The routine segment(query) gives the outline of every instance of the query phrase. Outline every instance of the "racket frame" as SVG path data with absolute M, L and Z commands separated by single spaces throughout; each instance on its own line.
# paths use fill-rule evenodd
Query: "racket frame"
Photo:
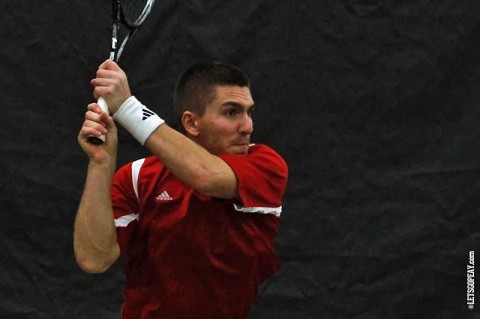
M 131 41 L 139 27 L 140 27 L 150 13 L 155 0 L 147 0 L 139 17 L 130 21 L 130 17 L 126 17 L 122 9 L 122 1 L 124 4 L 126 0 L 112 0 L 111 4 L 112 6 L 111 38 L 111 41 L 109 59 L 118 62 L 127 44 Z M 119 48 L 118 45 L 118 39 L 120 32 L 120 26 L 122 22 L 129 30 Z M 103 144 L 106 136 L 102 135 L 98 137 L 94 136 L 89 136 L 88 141 L 93 144 Z M 105 113 L 109 114 L 108 105 L 103 97 L 99 97 L 97 102 Z M 138 0 L 129 0 L 132 1 L 140 1 Z

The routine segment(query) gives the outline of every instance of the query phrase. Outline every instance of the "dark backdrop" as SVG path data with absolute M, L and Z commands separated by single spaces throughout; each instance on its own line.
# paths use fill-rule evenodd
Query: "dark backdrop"
M 479 248 L 480 165 L 479 128 L 480 107 L 480 2 L 451 0 L 383 1 L 370 0 L 260 1 L 159 1 L 121 61 L 136 96 L 171 122 L 172 89 L 177 75 L 196 60 L 223 60 L 240 65 L 250 75 L 256 104 L 254 141 L 269 144 L 285 157 L 290 167 L 290 179 L 284 202 L 284 212 L 277 246 L 284 268 L 265 284 L 249 318 L 480 318 L 480 309 L 468 310 L 466 298 L 466 268 L 469 252 Z M 108 56 L 110 1 L 66 0 L 33 1 L 21 0 L 0 3 L 0 75 L 1 102 L 0 133 L 1 170 L 0 203 L 0 318 L 117 318 L 123 280 L 120 264 L 102 275 L 86 275 L 76 266 L 72 251 L 72 224 L 83 185 L 87 160 L 75 141 L 87 104 L 92 101 L 90 81 L 98 65 Z M 148 154 L 122 129 L 119 165 Z

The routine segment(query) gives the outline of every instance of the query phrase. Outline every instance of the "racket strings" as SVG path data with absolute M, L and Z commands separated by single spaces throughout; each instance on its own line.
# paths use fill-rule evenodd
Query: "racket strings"
M 144 21 L 150 12 L 155 1 L 156 0 L 121 0 L 121 10 L 125 21 L 129 26 L 133 27 L 137 27 L 141 25 Z

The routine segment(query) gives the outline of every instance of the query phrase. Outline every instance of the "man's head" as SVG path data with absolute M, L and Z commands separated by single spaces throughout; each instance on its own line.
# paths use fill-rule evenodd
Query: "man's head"
M 233 154 L 245 154 L 248 149 L 248 145 L 253 128 L 251 117 L 251 112 L 253 108 L 253 101 L 251 96 L 249 80 L 243 71 L 237 67 L 230 64 L 214 62 L 200 62 L 187 69 L 178 80 L 174 94 L 174 109 L 182 130 L 188 136 L 214 154 L 228 153 Z

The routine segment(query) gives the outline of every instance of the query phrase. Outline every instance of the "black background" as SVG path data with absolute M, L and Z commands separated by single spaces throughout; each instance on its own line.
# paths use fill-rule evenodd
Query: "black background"
M 178 74 L 196 60 L 223 60 L 239 65 L 250 75 L 256 108 L 254 141 L 265 143 L 276 149 L 289 163 L 290 175 L 277 247 L 284 268 L 263 286 L 249 318 L 480 318 L 479 309 L 468 310 L 466 300 L 466 269 L 469 251 L 479 248 L 480 98 L 480 2 L 451 0 L 385 1 L 362 0 L 275 1 L 159 1 L 120 61 L 129 77 L 132 91 L 141 101 L 171 122 L 172 89 Z M 117 318 L 122 295 L 123 277 L 120 263 L 102 275 L 86 275 L 75 265 L 72 249 L 72 224 L 84 182 L 87 160 L 75 141 L 88 103 L 93 100 L 90 82 L 99 64 L 108 57 L 110 2 L 105 0 L 33 1 L 19 0 L 0 3 L 0 75 L 1 102 L 0 133 L 1 169 L 0 204 L 0 318 Z M 149 154 L 122 129 L 119 165 Z

